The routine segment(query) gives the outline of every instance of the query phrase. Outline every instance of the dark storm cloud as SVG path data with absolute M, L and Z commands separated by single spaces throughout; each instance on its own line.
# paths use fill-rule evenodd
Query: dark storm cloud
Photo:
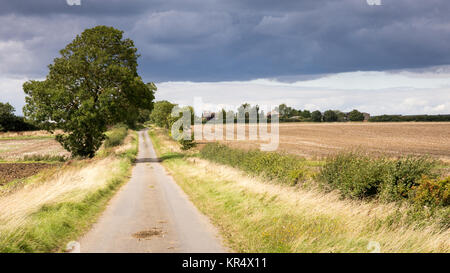
M 92 15 L 94 14 L 101 15 L 105 14 L 112 15 L 125 15 L 136 14 L 144 12 L 150 8 L 149 1 L 141 0 L 128 0 L 124 1 L 116 0 L 80 0 L 82 5 L 69 5 L 66 0 L 32 0 L 34 1 L 26 0 L 18 0 L 14 1 L 8 0 L 0 0 L 0 14 L 8 14 L 10 13 L 28 15 L 39 15 L 62 14 L 88 14 Z
M 361 70 L 381 70 L 425 67 L 450 63 L 450 23 L 448 17 L 450 13 L 450 1 L 444 0 L 415 1 L 405 0 L 382 0 L 382 6 L 369 6 L 365 0 L 336 1 L 332 0 L 312 0 L 308 1 L 270 0 L 178 0 L 141 1 L 81 0 L 82 6 L 68 6 L 65 0 L 21 1 L 1 1 L 0 8 L 0 73 L 45 75 L 46 66 L 62 47 L 85 28 L 101 24 L 112 25 L 125 31 L 125 35 L 133 39 L 141 54 L 140 71 L 146 79 L 158 81 L 173 80 L 213 81 L 222 80 L 243 80 L 252 78 L 275 77 L 290 75 L 326 73 Z M 29 65 L 22 65 L 24 57 Z

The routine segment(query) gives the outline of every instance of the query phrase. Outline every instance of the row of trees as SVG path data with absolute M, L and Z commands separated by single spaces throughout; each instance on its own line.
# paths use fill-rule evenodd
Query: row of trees
M 0 131 L 21 131 L 36 130 L 37 128 L 36 126 L 29 122 L 24 119 L 26 118 L 19 116 L 14 115 L 15 110 L 13 106 L 11 104 L 7 103 L 1 103 L 0 101 Z
M 290 107 L 285 104 L 281 104 L 278 108 L 279 116 L 281 121 L 287 122 L 292 121 L 301 121 L 324 122 L 333 122 L 356 121 L 364 121 L 365 117 L 363 113 L 357 110 L 356 109 L 348 113 L 345 113 L 338 110 L 329 110 L 322 112 L 318 110 L 311 112 L 308 110 L 303 110 L 297 109 Z
M 450 121 L 450 115 L 409 115 L 405 116 L 401 115 L 383 115 L 379 116 L 375 116 L 370 118 L 369 121 L 374 122 L 409 122 L 413 121 L 420 122 L 437 122 Z
M 308 110 L 297 110 L 282 104 L 273 111 L 266 113 L 257 105 L 253 106 L 247 103 L 243 103 L 236 111 L 222 109 L 219 113 L 209 112 L 204 112 L 201 117 L 194 115 L 194 110 L 192 107 L 188 106 L 191 111 L 192 115 L 191 121 L 194 122 L 194 120 L 206 122 L 212 119 L 218 121 L 219 114 L 221 114 L 224 124 L 228 119 L 238 123 L 239 117 L 245 117 L 245 122 L 250 122 L 249 113 L 251 112 L 256 113 L 256 120 L 258 123 L 261 116 L 267 117 L 270 122 L 270 120 L 272 115 L 278 115 L 280 121 L 284 122 L 295 121 L 328 122 L 351 121 L 363 121 L 365 118 L 364 114 L 355 109 L 347 114 L 340 111 L 328 110 L 324 112 L 316 111 L 311 112 Z M 150 121 L 160 127 L 169 128 L 173 120 L 170 115 L 173 108 L 177 105 L 166 101 L 156 102 L 153 110 L 149 117 Z

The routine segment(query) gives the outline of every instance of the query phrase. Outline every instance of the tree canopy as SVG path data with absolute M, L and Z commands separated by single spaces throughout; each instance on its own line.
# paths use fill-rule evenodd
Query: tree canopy
M 317 122 L 321 122 L 322 120 L 322 114 L 319 110 L 315 110 L 317 111 L 313 111 L 311 114 L 311 117 L 312 121 Z
M 324 112 L 323 116 L 323 120 L 326 122 L 334 122 L 338 121 L 338 115 L 335 111 L 331 110 L 328 110 Z
M 165 101 L 159 101 L 155 103 L 154 108 L 151 113 L 150 116 L 150 121 L 160 127 L 167 128 L 169 128 L 170 124 L 170 118 L 172 111 L 172 110 L 176 105 L 164 100 Z
M 351 121 L 364 121 L 364 114 L 355 109 L 351 111 L 348 115 L 348 119 Z
M 44 81 L 29 81 L 23 84 L 27 104 L 24 108 L 25 115 L 31 119 L 39 123 L 50 132 L 56 128 L 62 129 L 65 133 L 57 136 L 57 140 L 69 151 L 74 155 L 92 157 L 100 146 L 105 137 L 106 126 L 121 122 L 130 123 L 138 119 L 139 109 L 151 110 L 153 106 L 154 92 L 157 88 L 153 83 L 145 84 L 137 73 L 137 60 L 139 56 L 132 40 L 123 38 L 123 32 L 112 27 L 99 26 L 86 30 L 60 51 L 61 56 L 54 59 L 53 64 L 49 65 L 49 73 Z
M 12 105 L 8 103 L 4 103 L 0 102 L 0 131 L 22 131 L 33 130 L 37 129 L 36 126 L 35 126 L 27 121 L 22 117 L 21 116 L 17 116 L 14 114 L 15 110 L 13 106 Z

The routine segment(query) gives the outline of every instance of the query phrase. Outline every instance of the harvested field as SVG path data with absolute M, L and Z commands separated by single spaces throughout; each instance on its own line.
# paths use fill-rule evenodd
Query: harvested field
M 23 159 L 25 155 L 26 156 L 39 155 L 51 155 L 68 156 L 69 154 L 57 141 L 51 138 L 33 139 L 10 139 L 4 140 L 0 138 L 0 159 L 8 161 L 19 160 Z
M 0 163 L 0 186 L 14 180 L 19 179 L 25 178 L 36 174 L 42 170 L 50 167 L 55 165 L 52 164 L 40 163 Z
M 412 122 L 408 123 L 283 123 L 279 125 L 279 130 L 280 134 L 278 151 L 286 152 L 296 154 L 310 158 L 320 158 L 344 150 L 352 150 L 356 149 L 375 154 L 379 154 L 383 153 L 395 156 L 407 154 L 422 155 L 429 155 L 446 161 L 450 161 L 450 122 L 425 122 L 421 123 L 417 122 Z M 244 141 L 228 141 L 221 141 L 234 147 L 246 149 L 259 148 L 259 142 L 246 140 Z
M 60 130 L 56 130 L 53 135 L 44 130 L 39 130 L 37 131 L 30 131 L 10 132 L 0 132 L 0 139 L 9 139 L 16 138 L 14 139 L 29 138 L 51 138 L 58 134 L 63 132 Z

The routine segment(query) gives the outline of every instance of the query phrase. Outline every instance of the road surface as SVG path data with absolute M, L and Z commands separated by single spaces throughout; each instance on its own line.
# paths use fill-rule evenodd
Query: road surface
M 133 169 L 130 181 L 124 185 L 110 202 L 107 208 L 97 222 L 89 232 L 79 240 L 79 248 L 81 252 L 174 252 L 225 252 L 226 248 L 222 246 L 220 238 L 216 230 L 205 216 L 201 214 L 189 200 L 187 196 L 168 174 L 158 160 L 146 130 L 141 130 L 139 134 L 139 151 L 136 165 Z

